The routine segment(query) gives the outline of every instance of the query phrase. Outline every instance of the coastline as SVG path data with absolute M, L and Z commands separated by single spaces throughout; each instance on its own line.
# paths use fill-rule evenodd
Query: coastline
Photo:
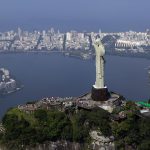
M 89 54 L 86 52 L 81 50 L 81 52 L 80 52 L 75 53 L 73 52 L 77 50 L 72 51 L 74 50 L 61 50 L 63 51 L 57 50 L 53 50 L 49 51 L 47 50 L 37 51 L 39 50 L 25 51 L 20 50 L 14 51 L 1 51 L 0 49 L 0 55 L 3 54 L 44 54 L 59 53 L 64 55 L 65 56 L 72 57 L 83 60 L 89 60 L 94 58 L 95 57 L 94 53 L 90 54 Z M 125 57 L 134 58 L 139 58 L 148 59 L 149 61 L 150 57 L 150 54 L 144 53 L 138 53 L 122 52 L 111 52 L 113 51 L 106 50 L 106 55 L 115 56 Z M 88 56 L 84 57 L 84 54 Z

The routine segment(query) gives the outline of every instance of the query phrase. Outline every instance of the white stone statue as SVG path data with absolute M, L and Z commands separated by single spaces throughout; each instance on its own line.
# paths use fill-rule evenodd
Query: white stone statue
M 98 89 L 105 88 L 104 85 L 104 57 L 103 57 L 105 54 L 105 49 L 103 45 L 102 44 L 100 39 L 98 39 L 94 42 L 93 46 L 94 45 L 96 56 L 96 81 L 94 86 L 93 84 L 94 88 Z

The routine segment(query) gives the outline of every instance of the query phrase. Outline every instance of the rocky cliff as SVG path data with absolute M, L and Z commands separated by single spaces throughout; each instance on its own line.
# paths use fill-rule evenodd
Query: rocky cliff
M 45 144 L 39 144 L 34 147 L 22 147 L 23 150 L 89 150 L 87 149 L 92 150 L 115 150 L 114 144 L 113 140 L 115 139 L 112 137 L 104 137 L 101 133 L 96 131 L 93 131 L 90 133 L 92 141 L 91 144 L 84 144 L 72 142 L 64 141 L 48 142 L 43 143 Z M 1 150 L 10 150 L 10 149 L 6 148 L 1 146 L 0 149 Z M 11 150 L 12 150 L 13 150 L 12 148 Z

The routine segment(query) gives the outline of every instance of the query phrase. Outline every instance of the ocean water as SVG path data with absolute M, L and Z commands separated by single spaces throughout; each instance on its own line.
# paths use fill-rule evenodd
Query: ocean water
M 19 104 L 23 104 L 29 101 L 39 100 L 44 97 L 58 96 L 62 97 L 73 96 L 79 96 L 85 93 L 90 91 L 95 81 L 95 60 L 82 60 L 75 58 L 63 56 L 63 55 L 59 53 L 43 54 L 45 53 L 39 54 L 32 53 L 28 54 L 0 54 L 0 68 L 3 67 L 8 69 L 13 76 L 20 82 L 24 85 L 24 88 L 21 90 L 6 96 L 0 98 L 0 117 L 2 117 L 6 110 Z M 116 92 L 121 94 L 129 100 L 144 100 L 150 98 L 150 78 L 148 74 L 148 69 L 147 69 L 150 65 L 150 60 L 138 58 L 131 58 L 115 56 L 106 56 L 105 73 L 105 83 L 109 90 Z

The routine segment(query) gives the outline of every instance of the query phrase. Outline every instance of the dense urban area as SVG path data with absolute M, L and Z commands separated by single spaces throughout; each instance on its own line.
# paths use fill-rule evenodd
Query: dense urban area
M 13 30 L 5 32 L 0 32 L 0 52 L 36 52 L 47 52 L 58 51 L 63 52 L 67 55 L 77 56 L 81 57 L 85 59 L 91 58 L 94 52 L 92 42 L 97 38 L 101 38 L 104 45 L 107 53 L 114 54 L 127 54 L 145 56 L 147 57 L 150 56 L 150 30 L 147 29 L 145 32 L 140 32 L 130 31 L 126 32 L 110 33 L 102 33 L 100 29 L 98 33 L 90 32 L 92 33 L 85 32 L 69 31 L 71 32 L 62 33 L 58 30 L 59 31 L 56 31 L 52 28 L 46 31 L 47 30 L 40 31 L 36 30 L 32 32 L 22 30 L 19 27 L 17 32 L 13 31 Z

